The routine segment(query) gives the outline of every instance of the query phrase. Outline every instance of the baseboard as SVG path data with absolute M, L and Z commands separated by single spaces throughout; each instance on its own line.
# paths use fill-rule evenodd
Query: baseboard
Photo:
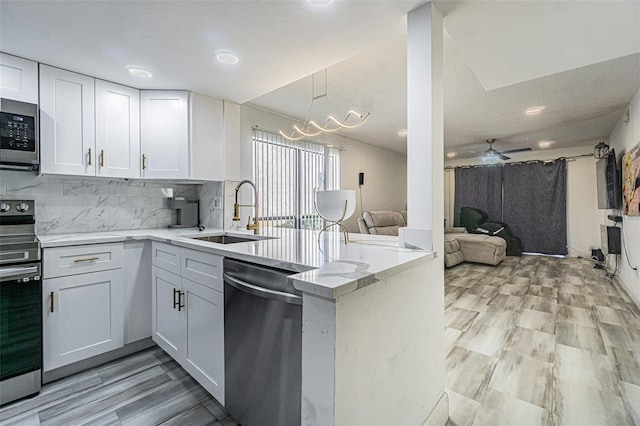
M 150 337 L 125 345 L 124 347 L 108 352 L 52 370 L 42 373 L 42 383 L 46 384 L 85 370 L 96 367 L 100 365 L 114 360 L 149 348 L 156 345 Z
M 635 304 L 638 309 L 640 309 L 640 300 L 635 297 L 634 294 L 628 291 L 624 281 L 621 279 L 619 275 L 618 275 L 614 277 L 614 279 L 619 287 L 619 288 L 623 290 L 627 295 Z
M 447 422 L 449 418 L 449 407 L 448 394 L 444 392 L 426 419 L 423 423 L 423 426 L 444 426 Z

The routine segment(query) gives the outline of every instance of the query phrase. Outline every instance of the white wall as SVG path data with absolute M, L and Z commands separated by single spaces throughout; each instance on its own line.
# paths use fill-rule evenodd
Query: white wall
M 567 235 L 569 256 L 576 256 L 590 257 L 590 247 L 600 247 L 600 240 L 599 225 L 602 221 L 603 211 L 597 209 L 597 193 L 595 159 L 590 156 L 567 161 Z M 576 148 L 538 151 L 521 153 L 507 162 L 535 160 L 550 160 L 562 157 L 568 157 L 593 153 L 593 146 L 587 146 Z M 464 165 L 472 165 L 483 164 L 480 159 L 460 159 L 446 162 L 446 166 L 454 167 Z M 445 191 L 454 194 L 455 178 L 445 180 Z M 450 212 L 449 216 L 453 219 L 453 208 L 454 198 L 453 194 L 444 201 L 451 204 L 444 210 Z M 447 175 L 451 176 L 454 171 L 448 171 Z
M 444 303 L 443 283 L 433 279 L 441 274 L 442 266 L 430 260 L 342 297 L 336 301 L 335 340 L 335 370 L 334 374 L 335 392 L 335 425 L 419 425 L 423 424 L 444 393 L 443 309 Z
M 345 148 L 341 153 L 341 189 L 351 189 L 358 190 L 358 172 L 365 172 L 365 182 L 362 188 L 362 195 L 364 210 L 405 210 L 407 202 L 406 165 L 406 156 L 386 150 L 352 139 L 333 134 L 321 134 L 314 141 L 327 143 Z M 240 132 L 242 165 L 242 178 L 248 178 L 252 177 L 252 127 L 257 126 L 265 130 L 277 131 L 281 129 L 290 129 L 295 122 L 288 118 L 244 104 L 241 108 L 240 124 L 241 128 Z M 361 215 L 360 194 L 358 191 L 356 213 L 344 223 L 350 232 L 358 232 L 357 218 Z
M 623 286 L 639 307 L 640 305 L 640 279 L 638 271 L 640 268 L 640 216 L 623 216 L 622 230 L 623 240 L 631 265 L 636 268 L 635 272 L 628 263 L 624 253 L 619 257 L 620 269 L 618 276 Z M 629 106 L 630 114 L 630 119 L 628 123 L 623 123 L 624 115 L 620 119 L 609 137 L 609 143 L 611 148 L 615 149 L 619 161 L 622 154 L 627 152 L 637 144 L 640 143 L 640 90 L 634 96 Z M 603 217 L 601 223 L 612 225 L 612 223 Z

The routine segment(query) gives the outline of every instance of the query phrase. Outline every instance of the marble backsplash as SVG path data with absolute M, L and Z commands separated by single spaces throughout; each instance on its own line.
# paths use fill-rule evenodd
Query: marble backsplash
M 162 188 L 173 188 L 173 196 L 193 199 L 203 195 L 205 199 L 203 205 L 213 206 L 213 194 L 222 193 L 222 182 L 213 182 L 202 185 L 178 184 L 162 181 L 130 181 L 99 178 L 86 178 L 51 176 L 38 176 L 35 172 L 1 171 L 0 172 L 0 199 L 35 199 L 36 209 L 37 235 L 83 232 L 98 232 L 133 229 L 164 228 L 177 222 L 176 211 L 168 208 L 168 198 Z M 222 224 L 222 209 L 201 208 L 201 221 L 207 227 L 216 227 L 215 224 Z
M 196 185 L 196 198 L 199 199 L 199 212 L 201 225 L 208 229 L 215 228 L 219 229 L 223 227 L 223 189 L 224 187 L 222 182 L 208 182 L 201 185 Z M 218 205 L 216 205 L 216 198 L 218 201 Z

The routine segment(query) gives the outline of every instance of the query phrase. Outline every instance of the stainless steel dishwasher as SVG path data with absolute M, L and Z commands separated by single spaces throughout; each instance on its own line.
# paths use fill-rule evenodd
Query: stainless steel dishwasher
M 225 408 L 242 426 L 267 425 L 301 425 L 301 376 L 302 296 L 287 280 L 287 276 L 294 273 L 230 259 L 224 259 L 224 272 L 225 320 L 224 325 L 225 347 Z

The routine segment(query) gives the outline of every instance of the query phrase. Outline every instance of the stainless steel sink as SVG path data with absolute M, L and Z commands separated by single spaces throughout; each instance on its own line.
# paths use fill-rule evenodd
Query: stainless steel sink
M 221 244 L 228 244 L 248 242 L 258 241 L 268 239 L 272 239 L 272 237 L 257 236 L 255 237 L 245 237 L 233 235 L 223 234 L 221 235 L 200 236 L 194 237 L 186 237 L 189 238 L 204 241 Z

